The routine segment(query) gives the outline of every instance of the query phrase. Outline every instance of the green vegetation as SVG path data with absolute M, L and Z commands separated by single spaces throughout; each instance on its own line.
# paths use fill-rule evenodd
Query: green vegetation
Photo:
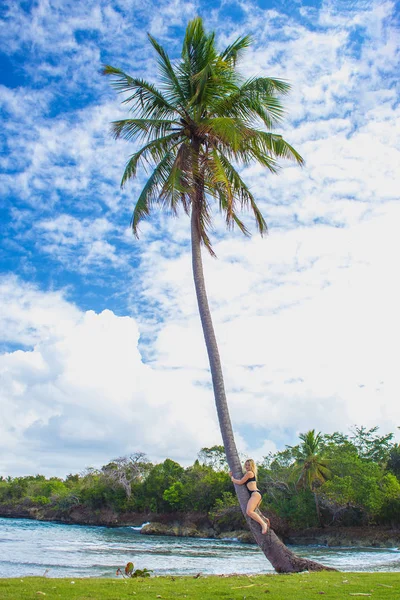
M 260 468 L 259 476 L 262 483 L 261 487 L 268 497 L 268 507 L 288 521 L 292 527 L 308 527 L 320 525 L 351 525 L 384 524 L 395 525 L 400 522 L 400 482 L 397 467 L 398 445 L 392 442 L 393 434 L 379 436 L 377 426 L 369 430 L 363 427 L 355 427 L 348 436 L 338 432 L 327 435 L 316 434 L 313 430 L 299 436 L 302 443 L 266 457 Z
M 322 525 L 318 496 L 318 487 L 327 481 L 331 474 L 329 467 L 329 462 L 322 456 L 323 450 L 322 438 L 321 434 L 315 434 L 315 430 L 311 430 L 305 434 L 300 434 L 301 444 L 296 453 L 296 459 L 293 466 L 293 474 L 297 482 L 297 486 L 301 487 L 305 490 L 310 490 L 314 494 L 318 524 Z
M 167 599 L 215 600 L 217 598 L 225 598 L 229 600 L 258 600 L 266 594 L 273 600 L 286 600 L 290 598 L 298 600 L 316 598 L 321 595 L 328 600 L 368 596 L 380 600 L 393 600 L 399 597 L 400 589 L 400 573 L 307 573 L 282 576 L 272 575 L 246 576 L 170 577 L 154 577 L 147 579 L 64 579 L 32 578 L 0 580 L 0 597 L 4 600 L 29 600 L 36 598 L 79 600 L 123 600 L 160 598 Z
M 356 428 L 347 435 L 339 433 L 324 435 L 310 431 L 301 435 L 299 444 L 267 456 L 259 465 L 259 486 L 264 496 L 263 512 L 280 518 L 286 527 L 298 528 L 336 525 L 353 526 L 371 524 L 400 525 L 399 445 L 392 442 L 393 435 L 379 436 L 377 428 L 369 429 Z M 206 513 L 216 529 L 223 531 L 240 529 L 245 526 L 227 471 L 223 446 L 202 449 L 193 465 L 185 468 L 169 458 L 158 464 L 151 464 L 142 453 L 114 460 L 98 470 L 90 468 L 81 474 L 68 475 L 64 480 L 54 477 L 47 479 L 41 475 L 0 479 L 0 507 L 39 507 L 66 515 L 73 509 L 80 507 L 92 512 L 102 509 L 109 509 L 115 512 L 163 513 L 192 512 Z
M 134 565 L 132 562 L 128 562 L 123 571 L 119 568 L 117 569 L 116 574 L 117 576 L 121 576 L 124 578 L 149 578 L 153 571 L 146 568 L 142 569 L 134 569 Z

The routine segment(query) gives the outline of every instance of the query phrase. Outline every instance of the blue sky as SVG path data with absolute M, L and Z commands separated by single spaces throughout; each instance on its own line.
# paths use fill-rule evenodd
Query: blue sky
M 187 21 L 201 14 L 208 29 L 215 30 L 221 48 L 240 35 L 251 33 L 254 41 L 239 67 L 244 74 L 281 77 L 293 84 L 282 132 L 307 161 L 304 169 L 285 163 L 276 177 L 253 165 L 242 170 L 270 226 L 269 237 L 245 239 L 236 232 L 227 232 L 217 213 L 213 238 L 218 261 L 204 255 L 208 288 L 225 372 L 228 397 L 240 451 L 257 457 L 296 441 L 298 433 L 309 429 L 346 431 L 355 423 L 395 432 L 400 422 L 397 365 L 399 327 L 398 239 L 399 103 L 398 97 L 399 23 L 395 2 L 186 2 L 86 1 L 5 2 L 0 14 L 5 23 L 0 42 L 1 169 L 0 180 L 2 202 L 0 354 L 1 389 L 0 474 L 64 474 L 131 452 L 144 451 L 153 461 L 169 457 L 189 465 L 201 447 L 221 443 L 191 278 L 188 218 L 171 219 L 157 212 L 142 227 L 140 241 L 134 240 L 129 229 L 130 214 L 146 174 L 121 191 L 119 184 L 125 164 L 135 145 L 111 139 L 109 122 L 126 115 L 126 110 L 100 71 L 104 62 L 157 82 L 156 61 L 146 33 L 154 35 L 174 58 L 178 56 Z

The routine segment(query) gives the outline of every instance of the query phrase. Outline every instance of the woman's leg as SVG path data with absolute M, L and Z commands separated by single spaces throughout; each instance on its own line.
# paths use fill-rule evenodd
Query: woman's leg
M 246 510 L 246 514 L 261 525 L 262 534 L 266 534 L 268 530 L 269 524 L 269 519 L 267 524 L 261 516 L 256 513 L 255 511 L 261 500 L 261 494 L 257 492 L 252 494 L 249 499 Z

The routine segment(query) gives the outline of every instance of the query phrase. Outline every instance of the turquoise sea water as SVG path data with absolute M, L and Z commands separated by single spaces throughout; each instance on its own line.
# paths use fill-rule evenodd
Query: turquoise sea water
M 140 528 L 111 528 L 67 525 L 20 519 L 0 519 L 0 577 L 15 577 L 45 574 L 50 577 L 114 577 L 116 569 L 131 561 L 135 562 L 135 568 L 149 568 L 157 575 L 174 574 L 197 574 L 262 573 L 274 571 L 258 547 L 231 541 L 190 538 L 150 536 L 140 534 Z M 345 571 L 400 571 L 400 553 L 398 549 L 304 547 L 292 548 L 299 554 Z

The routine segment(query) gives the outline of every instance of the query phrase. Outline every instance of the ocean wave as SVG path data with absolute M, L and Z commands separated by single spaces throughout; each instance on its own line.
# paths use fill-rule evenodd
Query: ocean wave
M 150 522 L 146 522 L 144 523 L 140 526 L 130 526 L 130 530 L 131 529 L 135 531 L 141 531 L 141 529 L 145 526 L 150 524 Z

